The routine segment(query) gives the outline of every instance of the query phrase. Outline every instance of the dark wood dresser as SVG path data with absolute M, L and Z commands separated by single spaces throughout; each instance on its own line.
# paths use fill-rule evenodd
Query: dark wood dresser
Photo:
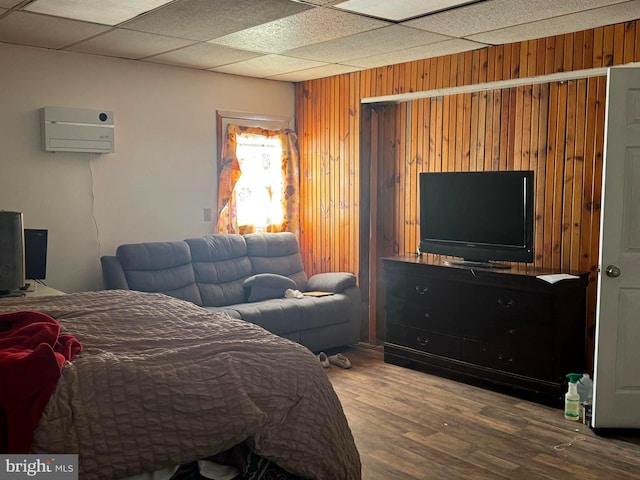
M 449 266 L 440 261 L 428 261 L 426 257 L 412 256 L 383 258 L 386 292 L 386 341 L 384 345 L 384 357 L 386 362 L 408 367 L 413 367 L 486 386 L 501 387 L 509 393 L 520 394 L 545 403 L 561 406 L 566 383 L 565 375 L 572 372 L 583 373 L 585 368 L 586 303 L 588 272 L 566 272 L 578 277 L 551 284 L 537 277 L 555 272 L 537 270 L 532 267 L 520 270 L 510 269 L 506 270 Z

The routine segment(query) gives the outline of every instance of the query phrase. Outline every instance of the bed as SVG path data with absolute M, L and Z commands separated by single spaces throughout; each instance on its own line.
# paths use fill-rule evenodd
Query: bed
M 307 479 L 360 479 L 361 471 L 359 455 L 339 400 L 316 357 L 303 346 L 269 333 L 258 326 L 198 307 L 191 303 L 163 295 L 120 290 L 111 290 L 58 296 L 0 300 L 0 314 L 18 311 L 42 312 L 60 323 L 61 334 L 73 335 L 83 346 L 71 362 L 64 362 L 60 375 L 33 432 L 31 451 L 35 453 L 79 453 L 79 476 L 84 480 L 125 478 L 191 462 L 243 445 L 256 455 L 271 462 L 295 476 Z

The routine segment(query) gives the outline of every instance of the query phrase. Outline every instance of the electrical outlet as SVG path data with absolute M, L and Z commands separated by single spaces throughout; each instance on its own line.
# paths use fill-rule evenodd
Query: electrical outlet
M 212 209 L 207 207 L 208 208 L 204 208 L 203 215 L 203 220 L 206 221 L 211 221 L 212 217 Z

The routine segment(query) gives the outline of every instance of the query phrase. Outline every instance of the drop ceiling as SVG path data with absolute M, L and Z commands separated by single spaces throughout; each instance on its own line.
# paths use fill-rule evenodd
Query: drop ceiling
M 192 68 L 246 76 L 296 82 L 397 63 L 478 49 L 488 46 L 544 37 L 640 19 L 640 0 L 172 0 L 0 0 L 0 42 Z

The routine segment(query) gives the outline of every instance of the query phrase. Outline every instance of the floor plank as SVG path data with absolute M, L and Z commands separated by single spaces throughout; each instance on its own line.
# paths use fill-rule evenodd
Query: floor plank
M 342 403 L 360 453 L 363 467 L 363 480 L 495 479 L 542 480 L 640 480 L 640 437 L 599 437 L 584 424 L 564 420 L 562 410 L 430 374 L 384 363 L 382 346 L 368 347 L 363 345 L 350 347 L 340 350 L 351 360 L 352 368 L 347 370 L 332 367 L 325 370 Z

